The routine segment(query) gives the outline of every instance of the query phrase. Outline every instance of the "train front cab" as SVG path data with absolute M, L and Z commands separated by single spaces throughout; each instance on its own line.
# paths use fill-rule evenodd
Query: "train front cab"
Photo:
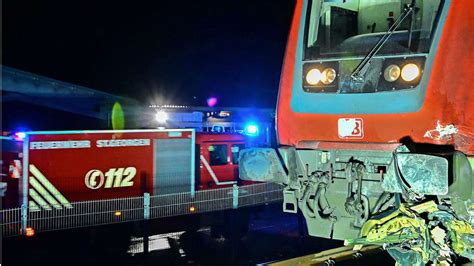
M 368 244 L 367 234 L 372 233 L 382 244 L 386 239 L 370 230 L 385 223 L 374 220 L 376 216 L 411 207 L 415 204 L 422 204 L 449 209 L 451 217 L 455 217 L 463 225 L 472 222 L 474 134 L 474 113 L 472 106 L 474 99 L 472 67 L 473 54 L 469 52 L 474 46 L 474 2 L 467 0 L 379 0 L 298 0 L 296 4 L 281 76 L 276 119 L 279 148 L 246 150 L 241 153 L 241 179 L 277 182 L 285 185 L 283 211 L 295 213 L 301 211 L 305 217 L 310 235 L 343 240 L 355 239 Z M 472 244 L 464 243 L 466 249 L 453 252 L 474 259 L 468 249 Z M 466 231 L 457 233 L 473 236 L 471 226 L 465 226 Z M 411 231 L 400 224 L 391 229 Z M 384 231 L 389 237 L 394 232 Z M 427 260 L 425 251 L 422 261 Z

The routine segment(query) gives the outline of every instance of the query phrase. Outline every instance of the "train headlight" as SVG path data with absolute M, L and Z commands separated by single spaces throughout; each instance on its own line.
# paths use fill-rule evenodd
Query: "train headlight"
M 332 68 L 327 68 L 322 72 L 322 76 L 321 80 L 323 84 L 328 85 L 334 82 L 334 81 L 336 77 L 336 71 Z
M 384 77 L 387 82 L 393 82 L 397 80 L 400 76 L 401 74 L 401 70 L 399 66 L 394 64 L 392 64 L 387 67 L 384 72 Z
M 334 93 L 338 92 L 339 88 L 339 62 L 335 61 L 334 62 L 328 61 L 323 62 L 310 62 L 303 64 L 302 81 L 303 89 L 305 92 L 316 93 Z
M 417 78 L 418 78 L 421 72 L 420 73 L 420 68 L 415 64 L 411 63 L 404 65 L 401 71 L 401 77 L 404 81 L 409 82 L 413 81 Z
M 316 85 L 322 80 L 323 76 L 323 75 L 319 69 L 314 68 L 309 71 L 308 72 L 306 75 L 306 82 L 310 85 Z

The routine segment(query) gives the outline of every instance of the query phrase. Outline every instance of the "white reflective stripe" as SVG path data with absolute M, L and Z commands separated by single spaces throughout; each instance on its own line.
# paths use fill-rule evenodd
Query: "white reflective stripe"
M 224 185 L 235 184 L 238 182 L 234 181 L 228 181 L 220 182 L 212 169 L 207 161 L 203 155 L 200 155 L 200 158 L 206 168 L 211 176 L 213 180 L 216 184 L 217 185 Z
M 36 203 L 32 200 L 30 200 L 29 203 L 29 211 L 40 211 L 40 209 Z
M 38 169 L 32 164 L 30 164 L 29 167 L 31 172 L 43 185 L 46 189 L 50 191 L 53 196 L 62 204 L 67 208 L 72 208 L 72 206 L 68 200 L 54 187 Z
M 36 190 L 30 189 L 29 191 L 33 198 L 32 192 L 37 195 L 39 195 L 35 193 L 37 192 L 50 204 L 55 208 L 58 209 L 62 209 L 61 205 L 60 204 L 54 197 L 50 195 L 46 189 L 37 181 L 34 177 L 30 176 L 29 184 Z M 40 205 L 44 205 L 42 203 L 38 202 Z
M 51 206 L 44 200 L 39 195 L 34 189 L 30 188 L 29 191 L 29 193 L 31 197 L 33 200 L 29 201 L 29 205 L 31 209 L 33 204 L 35 206 L 39 211 L 39 209 L 38 205 L 46 210 L 52 210 Z M 39 204 L 37 205 L 35 202 L 35 201 Z

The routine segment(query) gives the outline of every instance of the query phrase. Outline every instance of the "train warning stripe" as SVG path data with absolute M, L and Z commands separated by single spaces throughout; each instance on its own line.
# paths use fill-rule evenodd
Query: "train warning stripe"
M 53 207 L 61 209 L 61 205 L 67 208 L 72 208 L 71 204 L 48 180 L 38 169 L 34 164 L 29 164 L 29 169 L 31 173 L 34 177 L 30 176 L 30 185 L 37 190 L 37 192 L 49 202 Z

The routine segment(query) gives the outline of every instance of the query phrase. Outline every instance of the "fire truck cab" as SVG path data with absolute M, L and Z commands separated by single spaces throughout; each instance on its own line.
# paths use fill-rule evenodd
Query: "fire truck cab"
M 245 148 L 245 137 L 241 134 L 219 133 L 196 133 L 196 152 L 199 152 L 196 156 L 199 161 L 195 166 L 200 168 L 196 170 L 196 184 L 198 184 L 197 189 L 206 189 L 220 187 L 230 186 L 238 183 L 238 173 L 239 151 Z

